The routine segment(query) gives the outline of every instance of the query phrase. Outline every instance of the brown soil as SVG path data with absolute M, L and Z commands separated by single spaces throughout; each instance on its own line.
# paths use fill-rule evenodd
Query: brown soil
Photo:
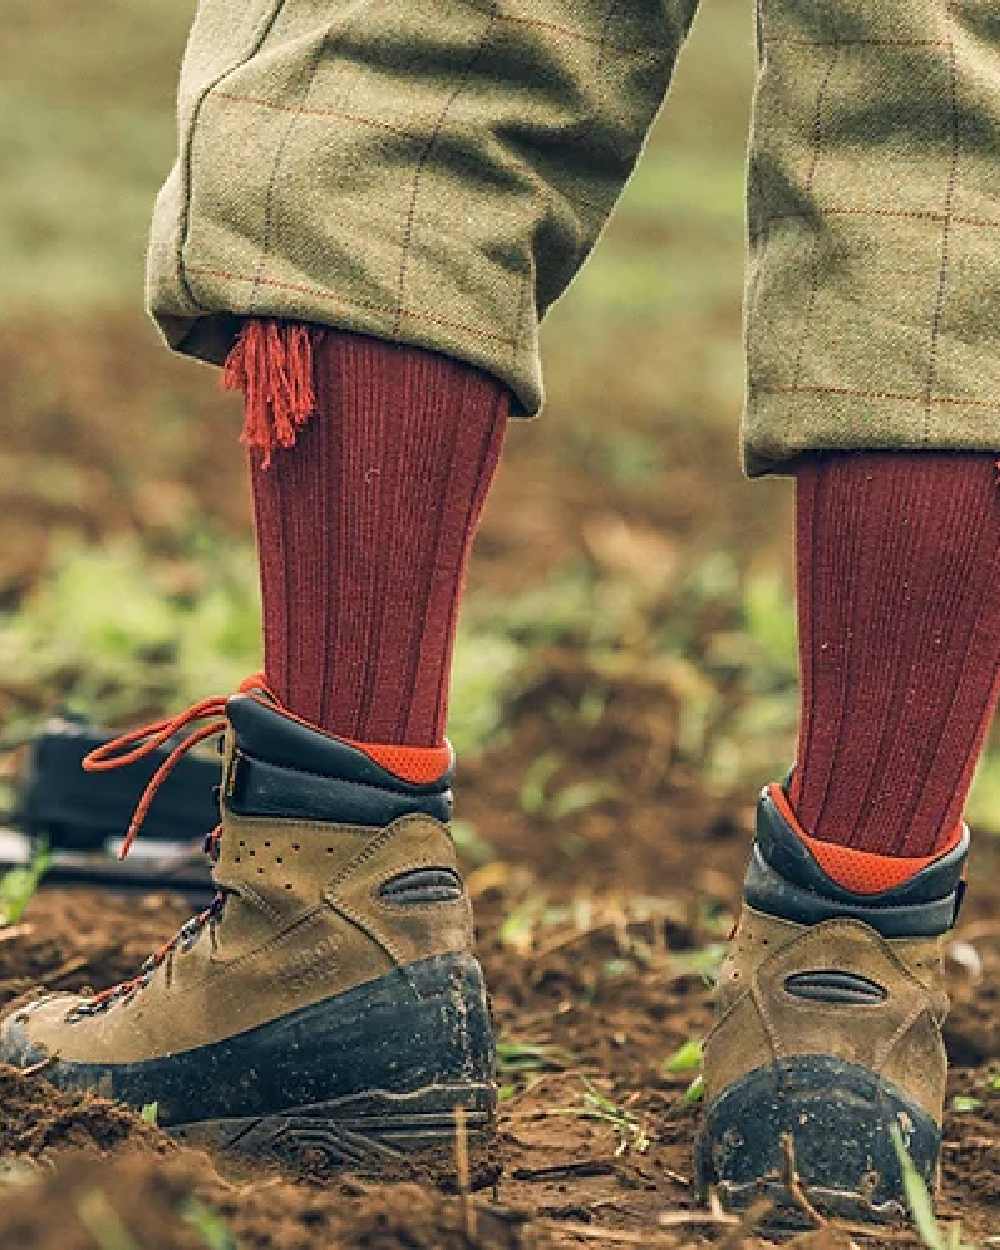
M 0 1246 L 49 1250 L 83 1250 L 134 1245 L 146 1250 L 199 1250 L 233 1243 L 210 1238 L 222 1220 L 239 1247 L 311 1250 L 320 1247 L 365 1247 L 374 1250 L 465 1250 L 472 1246 L 495 1250 L 524 1250 L 549 1244 L 535 1235 L 526 1214 L 497 1206 L 475 1208 L 472 1237 L 467 1234 L 467 1212 L 461 1201 L 408 1183 L 368 1190 L 361 1183 L 346 1182 L 321 1190 L 293 1184 L 274 1176 L 238 1186 L 217 1175 L 209 1159 L 185 1151 L 168 1158 L 132 1152 L 102 1160 L 83 1153 L 65 1155 L 56 1171 L 26 1177 L 0 1210 Z
M 117 1104 L 85 1092 L 65 1092 L 56 1090 L 43 1079 L 33 1079 L 14 1069 L 0 1065 L 0 1104 L 3 1108 L 3 1119 L 0 1123 L 0 1158 L 41 1159 L 54 1152 L 77 1150 L 104 1153 L 125 1147 L 167 1153 L 175 1148 L 170 1138 Z

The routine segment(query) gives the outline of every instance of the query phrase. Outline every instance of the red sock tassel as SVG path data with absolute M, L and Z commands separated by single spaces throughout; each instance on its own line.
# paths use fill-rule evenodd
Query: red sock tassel
M 289 448 L 294 446 L 298 431 L 315 412 L 316 400 L 313 379 L 313 348 L 324 333 L 323 328 L 269 319 L 251 319 L 245 323 L 225 363 L 222 381 L 224 388 L 243 391 L 245 399 L 245 420 L 240 442 L 260 458 L 261 467 L 268 468 L 276 447 Z

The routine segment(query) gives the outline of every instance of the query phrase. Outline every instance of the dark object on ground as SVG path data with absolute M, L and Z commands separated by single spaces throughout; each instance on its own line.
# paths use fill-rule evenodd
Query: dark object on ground
M 83 756 L 108 741 L 111 735 L 79 721 L 60 718 L 49 722 L 28 745 L 27 760 L 13 815 L 13 824 L 33 838 L 45 838 L 52 849 L 101 850 L 109 838 L 120 837 L 128 826 L 140 795 L 176 743 L 172 742 L 138 762 L 107 773 L 85 773 L 82 767 Z M 143 825 L 143 838 L 178 842 L 201 840 L 218 820 L 217 800 L 213 792 L 219 781 L 219 761 L 186 755 L 158 789 L 157 799 Z
M 142 761 L 108 773 L 84 773 L 82 757 L 109 739 L 110 735 L 83 722 L 61 717 L 51 720 L 26 744 L 24 765 L 16 784 L 14 808 L 5 818 L 10 830 L 0 832 L 0 871 L 29 862 L 36 846 L 46 844 L 54 859 L 45 879 L 48 884 L 105 884 L 129 889 L 174 888 L 198 894 L 212 889 L 201 848 L 205 836 L 218 821 L 217 792 L 219 765 L 215 758 L 184 756 L 161 787 L 143 828 L 144 846 L 128 861 L 120 862 L 115 855 L 141 793 L 176 743 L 171 742 Z

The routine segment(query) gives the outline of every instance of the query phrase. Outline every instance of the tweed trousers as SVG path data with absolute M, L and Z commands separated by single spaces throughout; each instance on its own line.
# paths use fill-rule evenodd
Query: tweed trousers
M 182 67 L 178 106 L 179 157 L 156 202 L 148 260 L 148 307 L 168 342 L 179 351 L 220 363 L 245 315 L 299 318 L 433 349 L 481 367 L 509 385 L 521 415 L 536 413 L 543 401 L 537 327 L 590 253 L 637 160 L 696 10 L 695 0 L 201 0 Z M 856 448 L 994 450 L 1000 439 L 1000 3 L 983 0 L 760 0 L 758 66 L 749 159 L 744 460 L 751 475 L 779 470 L 805 450 Z

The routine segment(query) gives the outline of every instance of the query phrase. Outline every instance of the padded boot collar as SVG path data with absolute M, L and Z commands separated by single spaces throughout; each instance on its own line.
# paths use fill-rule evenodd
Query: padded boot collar
M 862 920 L 885 937 L 931 937 L 945 932 L 954 925 L 964 891 L 962 876 L 969 849 L 969 831 L 964 828 L 960 843 L 902 884 L 877 894 L 855 894 L 832 880 L 782 814 L 766 788 L 758 803 L 756 838 L 745 882 L 746 903 L 760 912 L 807 925 L 838 918 Z
M 292 768 L 334 779 L 353 781 L 410 794 L 439 794 L 450 789 L 454 767 L 449 767 L 441 776 L 426 784 L 408 782 L 381 766 L 362 750 L 347 741 L 325 733 L 282 711 L 267 701 L 264 694 L 241 693 L 230 698 L 226 705 L 226 714 L 234 731 L 237 747 L 241 752 L 269 763 Z
M 380 827 L 407 815 L 424 815 L 446 824 L 451 816 L 451 768 L 430 783 L 415 783 L 404 780 L 376 762 L 360 748 L 311 727 L 252 694 L 240 694 L 227 701 L 226 712 L 230 725 L 222 796 L 226 807 L 238 816 L 316 820 Z

